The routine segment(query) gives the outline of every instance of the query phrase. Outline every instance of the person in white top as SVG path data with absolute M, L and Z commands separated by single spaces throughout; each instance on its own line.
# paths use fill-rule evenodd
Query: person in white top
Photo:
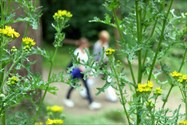
M 99 35 L 99 40 L 94 44 L 93 51 L 95 61 L 98 62 L 100 61 L 102 55 L 105 51 L 102 50 L 107 50 L 105 49 L 109 48 L 109 44 L 110 36 L 108 32 L 104 30 L 100 32 Z M 106 99 L 112 102 L 117 102 L 118 99 L 114 89 L 111 86 L 107 88 L 105 94 L 106 92 Z M 94 83 L 94 79 L 89 79 L 88 82 L 89 87 L 92 87 Z M 86 89 L 84 89 L 79 93 L 84 97 L 86 97 Z M 104 53 L 104 64 L 102 65 L 107 64 L 108 60 L 107 56 Z M 107 76 L 107 80 L 108 82 L 112 82 L 112 81 L 111 77 Z M 101 67 L 100 67 L 101 69 L 103 68 Z
M 89 103 L 89 108 L 94 110 L 95 109 L 99 109 L 101 106 L 101 104 L 93 101 L 93 99 L 91 95 L 90 90 L 87 83 L 87 80 L 84 79 L 84 74 L 81 72 L 84 72 L 86 69 L 84 65 L 88 60 L 88 56 L 86 52 L 86 48 L 87 50 L 89 45 L 88 42 L 89 41 L 85 38 L 81 38 L 79 41 L 79 47 L 74 51 L 74 55 L 77 56 L 77 60 L 81 61 L 80 62 L 80 65 L 72 70 L 71 75 L 73 79 L 81 79 L 83 83 L 86 90 L 86 96 Z M 74 107 L 74 103 L 70 98 L 71 94 L 74 89 L 74 88 L 75 87 L 71 86 L 67 93 L 66 98 L 64 101 L 65 105 L 69 107 Z M 74 82 L 73 84 L 75 84 Z

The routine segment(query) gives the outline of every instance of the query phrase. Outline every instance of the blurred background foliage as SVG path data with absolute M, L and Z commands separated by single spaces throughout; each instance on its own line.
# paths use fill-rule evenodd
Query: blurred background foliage
M 53 39 L 54 30 L 51 26 L 51 22 L 53 22 L 53 18 L 51 18 L 54 13 L 55 12 L 60 9 L 65 9 L 71 11 L 73 15 L 73 18 L 71 19 L 70 26 L 65 30 L 66 34 L 66 38 L 71 39 L 78 39 L 81 37 L 87 37 L 88 39 L 95 40 L 98 38 L 98 33 L 99 31 L 104 29 L 108 30 L 112 30 L 107 26 L 99 23 L 89 23 L 88 21 L 92 19 L 93 19 L 94 16 L 97 16 L 101 18 L 104 16 L 105 10 L 103 6 L 102 7 L 103 1 L 104 0 L 86 0 L 88 1 L 82 0 L 41 0 L 41 5 L 43 8 L 42 24 L 43 28 L 43 38 L 46 42 L 50 43 L 52 42 L 54 38 Z
M 71 19 L 70 26 L 65 30 L 67 39 L 71 39 L 76 40 L 80 38 L 81 37 L 87 37 L 92 43 L 96 41 L 97 40 L 99 31 L 103 30 L 104 29 L 109 31 L 111 35 L 112 40 L 111 38 L 110 46 L 112 46 L 116 44 L 113 42 L 115 38 L 114 34 L 115 30 L 112 28 L 106 25 L 99 23 L 89 23 L 89 20 L 91 20 L 95 17 L 100 17 L 98 18 L 104 19 L 105 9 L 103 5 L 104 1 L 105 0 L 51 0 L 41 0 L 41 5 L 43 9 L 42 23 L 43 39 L 43 45 L 46 50 L 50 53 L 54 52 L 53 51 L 52 43 L 54 38 L 54 30 L 50 23 L 54 22 L 52 17 L 54 13 L 55 12 L 60 9 L 65 9 L 71 11 L 73 14 L 73 18 Z M 63 68 L 67 66 L 71 59 L 71 54 L 74 50 L 77 47 L 73 45 L 69 45 L 65 44 L 62 49 L 60 49 L 55 60 L 55 66 L 58 68 Z M 171 48 L 169 55 L 163 61 L 165 62 L 175 69 L 179 64 L 178 58 L 180 60 L 183 53 L 183 48 L 182 50 L 180 49 L 184 47 L 178 46 L 180 47 L 175 47 Z M 177 0 L 176 2 L 175 0 L 172 8 L 175 8 L 175 11 L 178 15 L 182 12 L 187 12 L 187 0 Z M 130 0 L 126 3 L 125 0 L 121 0 L 120 4 L 124 5 L 124 8 L 121 8 L 120 8 L 123 15 L 128 15 L 128 11 L 133 4 L 135 0 Z M 48 63 L 44 59 L 43 64 L 43 65 L 46 69 L 48 67 Z M 128 4 L 130 8 L 126 8 L 125 7 L 126 4 Z M 178 24 L 179 27 L 182 24 Z M 169 63 L 172 61 L 174 63 Z
M 96 40 L 98 36 L 98 32 L 104 29 L 108 30 L 112 35 L 114 30 L 110 27 L 106 25 L 104 25 L 100 23 L 89 23 L 88 21 L 93 19 L 93 17 L 98 17 L 102 19 L 104 18 L 105 9 L 103 5 L 104 1 L 105 0 L 41 0 L 41 5 L 43 8 L 42 24 L 43 32 L 43 37 L 44 41 L 48 43 L 52 43 L 53 39 L 54 30 L 51 26 L 51 22 L 53 22 L 53 20 L 52 16 L 57 10 L 61 9 L 65 9 L 71 11 L 73 14 L 73 18 L 72 18 L 70 23 L 70 27 L 65 30 L 66 34 L 66 38 L 71 39 L 78 39 L 81 37 L 86 37 L 92 41 Z M 187 1 L 185 0 L 177 0 L 173 5 L 177 12 L 185 12 L 187 7 Z M 130 1 L 126 2 L 123 0 L 121 0 L 120 4 L 129 4 L 130 6 L 133 4 L 134 0 L 128 0 Z M 126 7 L 122 8 L 121 9 L 123 13 L 123 14 L 127 14 L 130 8 L 124 8 Z

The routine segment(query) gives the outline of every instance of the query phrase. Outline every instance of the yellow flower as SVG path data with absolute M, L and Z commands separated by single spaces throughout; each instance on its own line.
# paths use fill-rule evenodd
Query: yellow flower
M 177 78 L 181 76 L 182 76 L 182 74 L 178 72 L 174 71 L 175 72 L 170 73 L 171 76 L 175 78 Z
M 154 92 L 155 95 L 161 95 L 162 93 L 162 89 L 159 87 L 157 87 Z
M 14 46 L 12 46 L 11 51 L 12 52 L 16 52 L 17 50 L 18 49 Z
M 24 45 L 23 50 L 27 52 L 30 51 L 31 51 L 31 49 L 36 43 L 33 39 L 28 37 L 24 37 L 23 39 L 22 37 L 22 41 Z
M 55 20 L 62 19 L 65 17 L 69 18 L 73 17 L 72 16 L 71 12 L 70 12 L 66 10 L 58 10 L 53 16 L 53 17 Z
M 105 50 L 105 54 L 108 56 L 113 54 L 114 52 L 115 54 L 115 50 L 111 48 L 109 48 Z
M 151 92 L 153 87 L 153 83 L 150 81 L 149 81 L 145 84 L 143 84 L 139 83 L 138 86 L 137 91 L 141 93 L 144 92 Z
M 179 121 L 179 125 L 187 125 L 187 120 L 181 120 L 183 121 Z
M 46 125 L 62 125 L 64 121 L 60 119 L 49 119 L 46 121 Z
M 17 76 L 13 76 L 9 78 L 7 82 L 8 85 L 14 85 L 19 82 L 19 78 Z
M 63 110 L 63 107 L 62 107 L 55 105 L 54 106 L 48 107 L 47 108 L 48 111 L 56 112 L 60 112 L 60 114 Z
M 21 35 L 19 33 L 14 30 L 11 26 L 5 26 L 5 28 L 0 28 L 0 34 L 4 35 L 8 37 L 10 37 L 14 39 L 15 38 L 17 38 Z
M 187 83 L 187 74 L 183 74 L 183 75 L 179 77 L 178 82 L 182 83 L 185 82 Z
M 36 43 L 33 39 L 28 37 L 24 37 L 23 39 L 22 37 L 22 41 L 25 45 L 34 46 Z
M 153 87 L 153 83 L 150 81 L 148 81 L 147 86 L 151 88 Z

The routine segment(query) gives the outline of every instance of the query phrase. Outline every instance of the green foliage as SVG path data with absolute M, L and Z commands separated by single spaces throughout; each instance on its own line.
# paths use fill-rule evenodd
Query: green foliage
M 185 15 L 185 12 L 176 13 L 173 8 L 172 10 L 173 0 L 168 1 L 162 0 L 154 1 L 140 0 L 136 0 L 128 4 L 130 0 L 123 0 L 126 4 L 122 4 L 121 0 L 106 0 L 104 4 L 106 9 L 105 20 L 96 17 L 90 22 L 97 22 L 107 24 L 117 29 L 120 35 L 119 48 L 116 49 L 115 53 L 107 53 L 113 49 L 104 50 L 109 62 L 103 67 L 104 59 L 104 55 L 97 64 L 89 53 L 89 60 L 86 64 L 86 69 L 85 73 L 87 76 L 92 75 L 105 74 L 103 75 L 112 78 L 112 82 L 108 82 L 105 77 L 106 82 L 104 86 L 98 89 L 98 93 L 103 92 L 107 87 L 111 86 L 116 89 L 117 93 L 119 96 L 128 124 L 138 125 L 155 124 L 178 124 L 178 118 L 187 119 L 187 107 L 186 78 L 186 72 L 185 65 L 186 67 L 187 46 L 185 39 L 186 32 L 185 31 L 187 15 Z M 185 108 L 186 109 L 184 114 L 180 113 L 180 106 L 176 109 L 169 109 L 165 107 L 166 103 L 168 102 L 168 98 L 174 86 L 179 87 L 182 95 L 182 100 L 184 100 Z M 179 50 L 179 47 L 183 55 L 181 58 L 174 58 L 181 64 L 176 67 L 171 67 L 171 64 L 166 60 L 168 55 L 172 57 L 173 49 Z M 115 54 L 121 56 L 127 60 L 131 75 L 131 79 L 128 78 L 122 64 L 117 61 Z M 175 70 L 181 73 L 177 83 L 172 77 L 176 77 L 169 73 Z M 132 67 L 132 63 L 137 60 L 138 66 L 137 77 L 135 77 L 136 72 Z M 165 85 L 170 87 L 166 94 L 167 95 L 162 95 L 162 89 Z M 161 109 L 157 109 L 158 103 L 158 99 L 163 96 Z M 150 81 L 154 81 L 160 88 L 153 88 L 154 84 Z M 129 12 L 125 13 L 123 8 L 129 8 Z M 132 91 L 127 93 L 128 89 L 128 87 Z M 74 61 L 76 65 L 79 61 Z M 165 79 L 160 79 L 163 75 Z M 178 82 L 182 80 L 182 84 Z M 168 115 L 169 112 L 172 115 Z M 130 98 L 126 97 L 130 96 Z
M 41 4 L 43 7 L 44 12 L 42 18 L 44 33 L 43 31 L 44 39 L 45 41 L 49 43 L 51 41 L 53 41 L 54 28 L 53 30 L 50 26 L 50 25 L 52 21 L 51 18 L 50 18 L 57 9 L 66 9 L 72 12 L 73 16 L 73 17 L 70 22 L 70 27 L 66 30 L 65 30 L 67 38 L 76 39 L 78 39 L 83 36 L 93 40 L 96 40 L 98 37 L 98 31 L 105 29 L 109 29 L 112 30 L 107 25 L 103 25 L 98 23 L 89 23 L 89 19 L 90 20 L 95 16 L 97 15 L 98 17 L 102 18 L 104 14 L 104 8 L 102 5 L 103 0 L 91 0 L 87 1 L 83 0 L 75 1 L 77 0 L 71 0 L 65 1 L 53 0 L 49 1 L 43 0 L 41 2 Z
M 44 50 L 38 47 L 35 47 L 36 43 L 32 38 L 28 37 L 28 30 L 30 26 L 34 29 L 37 29 L 39 25 L 38 23 L 41 15 L 41 11 L 39 7 L 37 7 L 39 1 L 21 0 L 16 0 L 14 1 L 10 0 L 5 1 L 0 1 L 0 8 L 1 12 L 0 19 L 0 117 L 2 125 L 11 124 L 34 124 L 37 119 L 42 107 L 43 102 L 45 98 L 47 92 L 53 93 L 54 95 L 57 90 L 56 87 L 51 86 L 52 83 L 57 82 L 62 82 L 66 79 L 62 72 L 57 74 L 53 74 L 52 71 L 55 57 L 58 51 L 58 48 L 62 46 L 62 43 L 65 37 L 65 33 L 61 31 L 68 26 L 68 22 L 72 16 L 71 13 L 65 10 L 60 10 L 53 15 L 54 20 L 52 25 L 56 32 L 54 36 L 54 45 L 55 49 L 52 56 L 50 55 Z M 41 76 L 41 74 L 36 74 L 32 73 L 31 68 L 33 64 L 37 63 L 37 60 L 31 61 L 30 58 L 31 55 L 37 55 L 41 56 L 47 60 L 50 64 L 50 68 L 47 81 L 44 81 Z M 27 114 L 21 113 L 16 113 L 7 121 L 6 115 L 9 110 L 13 107 L 20 104 L 23 100 L 28 100 L 33 103 L 34 107 L 33 108 L 34 113 L 37 113 L 32 117 L 28 118 Z M 18 22 L 23 22 L 28 23 L 23 35 L 21 35 L 14 29 L 9 25 L 15 24 Z M 21 45 L 18 47 L 13 46 L 9 50 L 9 44 L 20 36 L 24 36 L 21 41 Z M 39 102 L 32 97 L 36 94 L 36 90 L 44 90 L 44 93 L 40 99 L 39 97 Z M 25 16 L 18 17 L 14 12 L 19 10 L 23 10 Z M 22 75 L 19 74 L 19 71 L 24 71 L 22 70 L 26 71 L 26 74 Z M 11 4 L 16 4 L 16 6 L 11 8 Z M 19 123 L 16 121 L 21 120 Z

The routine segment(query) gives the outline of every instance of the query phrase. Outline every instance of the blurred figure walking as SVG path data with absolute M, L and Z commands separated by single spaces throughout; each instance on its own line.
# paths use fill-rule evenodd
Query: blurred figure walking
M 89 108 L 93 110 L 95 109 L 99 109 L 101 106 L 101 104 L 93 101 L 93 98 L 92 98 L 90 90 L 88 86 L 87 80 L 84 79 L 84 74 L 81 72 L 84 72 L 86 69 L 84 65 L 84 63 L 88 61 L 88 56 L 86 52 L 86 48 L 87 50 L 89 45 L 88 42 L 89 41 L 85 38 L 81 38 L 79 41 L 79 47 L 74 51 L 74 55 L 77 56 L 77 60 L 80 60 L 80 65 L 76 68 L 73 69 L 71 73 L 72 80 L 73 79 L 78 79 L 82 80 L 83 83 L 86 91 L 86 96 L 89 103 Z M 68 91 L 66 97 L 64 101 L 64 104 L 68 107 L 74 107 L 74 102 L 70 99 L 72 91 L 75 89 L 73 88 L 75 87 L 71 86 Z M 77 83 L 73 83 L 74 86 Z
M 105 49 L 109 48 L 109 44 L 110 36 L 108 32 L 104 30 L 100 32 L 99 35 L 99 39 L 94 45 L 93 49 L 93 53 L 95 57 L 95 61 L 98 62 L 100 61 L 104 51 L 102 50 L 107 50 Z M 105 92 L 106 94 L 106 99 L 109 101 L 113 102 L 117 102 L 118 99 L 114 89 L 111 86 L 107 88 Z M 89 87 L 92 87 L 94 83 L 93 77 L 91 80 L 90 78 L 88 83 Z M 85 88 L 79 93 L 84 97 L 86 97 L 86 89 Z M 104 64 L 102 65 L 107 64 L 108 60 L 107 56 L 104 53 Z M 112 82 L 112 81 L 111 77 L 107 76 L 107 82 Z

